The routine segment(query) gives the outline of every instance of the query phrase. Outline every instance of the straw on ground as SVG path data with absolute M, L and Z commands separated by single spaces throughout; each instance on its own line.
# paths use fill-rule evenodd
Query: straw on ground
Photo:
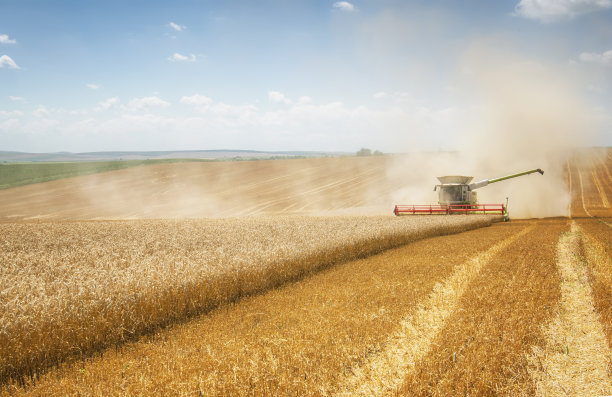
M 364 365 L 352 369 L 354 376 L 347 378 L 345 384 L 341 386 L 338 394 L 346 396 L 359 395 L 367 396 L 376 395 L 387 395 L 394 392 L 406 376 L 406 372 L 414 370 L 415 363 L 425 355 L 429 349 L 431 343 L 450 315 L 455 309 L 460 298 L 474 277 L 492 256 L 496 255 L 522 236 L 533 229 L 532 225 L 498 243 L 486 251 L 476 255 L 468 261 L 457 267 L 452 275 L 440 283 L 436 284 L 428 300 L 418 307 L 415 313 L 406 318 L 402 319 L 399 330 L 394 333 L 384 345 L 384 350 L 370 358 Z
M 575 222 L 572 222 L 571 232 L 561 235 L 557 250 L 557 263 L 561 277 L 561 298 L 559 312 L 555 319 L 544 329 L 548 344 L 543 348 L 535 347 L 532 360 L 534 368 L 533 376 L 536 383 L 537 396 L 572 395 L 607 395 L 612 393 L 612 383 L 607 371 L 608 364 L 612 356 L 607 344 L 599 315 L 595 312 L 591 288 L 589 283 L 586 265 L 578 254 L 580 250 L 579 230 Z

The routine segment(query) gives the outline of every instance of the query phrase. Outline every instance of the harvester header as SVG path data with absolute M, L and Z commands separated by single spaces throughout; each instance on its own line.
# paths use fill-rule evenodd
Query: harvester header
M 497 178 L 482 180 L 474 183 L 470 183 L 474 178 L 470 176 L 461 176 L 455 175 L 438 177 L 440 184 L 434 186 L 434 191 L 438 191 L 438 205 L 396 205 L 394 211 L 395 215 L 412 214 L 472 214 L 476 213 L 483 214 L 497 214 L 504 215 L 507 219 L 507 205 L 501 204 L 478 204 L 477 198 L 477 194 L 474 190 L 481 188 L 490 184 L 534 173 L 545 174 L 542 169 L 538 168 Z

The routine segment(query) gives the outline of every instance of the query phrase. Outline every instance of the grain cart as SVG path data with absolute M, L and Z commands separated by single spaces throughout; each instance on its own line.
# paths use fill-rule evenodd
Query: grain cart
M 434 191 L 438 191 L 438 205 L 396 205 L 394 211 L 394 215 L 443 214 L 496 214 L 503 215 L 506 220 L 508 219 L 507 204 L 478 204 L 477 198 L 477 194 L 474 190 L 481 188 L 490 184 L 513 178 L 538 172 L 542 175 L 545 173 L 540 168 L 493 179 L 488 179 L 473 183 L 470 183 L 474 177 L 468 176 L 444 176 L 436 178 L 441 182 L 434 187 Z

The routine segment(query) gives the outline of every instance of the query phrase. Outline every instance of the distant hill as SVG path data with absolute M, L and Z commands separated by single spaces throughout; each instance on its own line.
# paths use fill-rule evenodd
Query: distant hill
M 194 150 L 192 151 L 126 151 L 73 153 L 69 152 L 43 153 L 32 153 L 5 151 L 0 151 L 0 162 L 60 162 L 93 161 L 138 160 L 188 159 L 208 159 L 212 160 L 253 159 L 288 157 L 332 157 L 352 154 L 354 153 L 334 152 L 280 151 L 226 150 Z

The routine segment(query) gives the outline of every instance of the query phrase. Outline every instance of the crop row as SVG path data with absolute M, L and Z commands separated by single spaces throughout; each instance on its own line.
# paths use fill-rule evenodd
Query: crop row
M 556 266 L 556 247 L 561 231 L 569 229 L 565 221 L 540 225 L 491 261 L 470 285 L 462 297 L 458 308 L 448 320 L 445 327 L 434 340 L 433 347 L 407 376 L 400 392 L 407 395 L 533 395 L 535 391 L 531 377 L 528 356 L 533 346 L 543 346 L 545 341 L 542 329 L 552 316 L 560 298 L 559 275 Z
M 165 221 L 12 223 L 0 224 L 0 299 L 4 309 L 0 315 L 0 382 L 31 376 L 70 357 L 81 358 L 112 345 L 135 339 L 160 327 L 212 309 L 241 297 L 265 290 L 335 263 L 351 260 L 426 237 L 454 233 L 491 224 L 489 217 L 439 217 L 441 218 L 345 217 L 314 218 L 306 217 Z
M 436 237 L 420 241 L 370 257 L 338 265 L 302 280 L 215 310 L 209 314 L 116 349 L 109 349 L 102 354 L 83 363 L 67 364 L 42 376 L 36 384 L 20 391 L 35 395 L 254 395 L 313 395 L 330 394 L 338 390 L 337 385 L 352 375 L 352 369 L 378 353 L 402 319 L 416 309 L 431 292 L 434 286 L 474 256 L 523 229 L 523 224 L 497 224 L 492 227 L 469 231 L 457 235 Z
M 577 221 L 583 234 L 582 249 L 588 264 L 589 277 L 592 285 L 595 308 L 601 317 L 609 346 L 612 348 L 612 233 L 612 219 L 608 218 L 607 220 L 587 219 L 582 219 Z M 612 374 L 612 366 L 610 369 Z

